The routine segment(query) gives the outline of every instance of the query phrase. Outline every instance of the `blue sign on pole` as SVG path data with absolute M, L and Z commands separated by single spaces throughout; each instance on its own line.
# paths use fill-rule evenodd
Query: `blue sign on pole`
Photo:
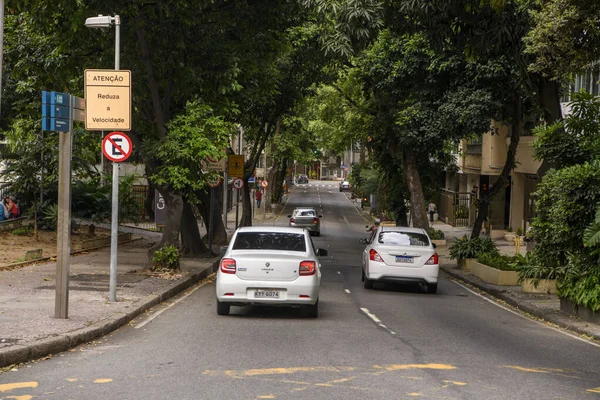
M 70 127 L 70 122 L 71 96 L 65 93 L 42 91 L 42 130 L 69 132 Z
M 60 119 L 56 118 L 42 118 L 42 130 L 47 131 L 56 131 L 69 132 L 69 120 Z

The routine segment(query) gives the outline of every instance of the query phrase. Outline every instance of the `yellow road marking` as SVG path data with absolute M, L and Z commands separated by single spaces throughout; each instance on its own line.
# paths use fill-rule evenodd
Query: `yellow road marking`
M 445 380 L 442 382 L 446 383 L 459 386 L 464 386 L 468 384 L 464 382 L 460 382 L 454 381 Z
M 107 378 L 100 378 L 102 379 L 98 379 L 94 380 L 94 383 L 98 384 L 109 383 L 113 381 L 113 379 Z
M 24 400 L 31 400 L 32 398 L 32 396 L 28 395 L 23 395 L 21 396 L 10 396 L 6 397 L 7 399 Z
M 600 395 L 600 387 L 596 387 L 598 388 L 591 389 L 587 389 L 586 391 L 592 393 L 599 393 Z
M 205 375 L 211 375 L 215 376 L 219 375 L 232 376 L 246 376 L 269 375 L 294 374 L 300 372 L 331 372 L 352 371 L 356 369 L 353 367 L 293 367 L 291 368 L 275 368 L 255 369 L 251 369 L 239 371 L 235 370 L 218 371 L 212 370 L 207 370 L 202 373 Z
M 409 393 L 406 395 L 413 397 L 417 397 L 422 396 L 422 394 L 417 392 L 411 392 L 413 393 Z
M 505 367 L 509 368 L 524 372 L 541 373 L 545 373 L 558 372 L 560 373 L 569 372 L 561 369 L 545 368 L 532 368 L 517 366 L 507 366 Z M 570 372 L 574 372 L 575 371 L 570 371 Z
M 79 380 L 76 378 L 66 378 L 67 381 L 72 382 L 76 382 Z
M 19 382 L 15 383 L 5 384 L 0 384 L 0 393 L 15 390 L 13 389 L 30 388 L 37 388 L 38 386 L 38 382 Z
M 348 377 L 350 378 L 345 378 L 334 380 L 328 382 L 315 384 L 315 386 L 323 386 L 330 387 L 337 383 L 341 383 L 353 380 L 356 377 Z
M 388 371 L 406 370 L 413 369 L 423 369 L 444 370 L 453 370 L 457 368 L 451 365 L 441 364 L 391 364 L 393 365 L 382 366 L 382 368 Z
M 261 399 L 273 399 L 277 397 L 273 395 L 262 395 L 264 396 L 259 396 L 256 398 Z

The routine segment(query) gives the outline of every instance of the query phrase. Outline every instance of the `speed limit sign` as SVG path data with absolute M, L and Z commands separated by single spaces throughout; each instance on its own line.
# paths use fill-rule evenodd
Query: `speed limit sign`
M 234 180 L 232 184 L 235 189 L 240 190 L 244 185 L 244 181 L 241 179 L 238 178 Z

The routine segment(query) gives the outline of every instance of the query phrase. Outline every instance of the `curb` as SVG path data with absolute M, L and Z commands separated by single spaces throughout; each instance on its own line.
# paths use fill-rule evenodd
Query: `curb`
M 506 294 L 507 291 L 497 289 L 474 279 L 470 279 L 470 277 L 460 273 L 455 272 L 454 269 L 440 264 L 440 269 L 452 277 L 463 282 L 467 283 L 484 292 L 489 294 L 494 297 L 501 300 L 518 309 L 533 316 L 573 332 L 590 337 L 597 341 L 600 341 L 600 333 L 589 330 L 584 327 L 572 323 L 569 317 L 547 312 L 533 305 L 520 303 L 510 296 Z
M 114 316 L 77 330 L 56 336 L 34 341 L 28 344 L 12 346 L 4 350 L 0 349 L 0 368 L 33 360 L 62 352 L 107 334 L 126 324 L 147 310 L 185 290 L 217 270 L 220 259 L 219 256 L 212 264 L 204 269 L 192 274 L 173 286 L 165 288 L 162 292 L 146 296 L 137 308 L 121 316 Z

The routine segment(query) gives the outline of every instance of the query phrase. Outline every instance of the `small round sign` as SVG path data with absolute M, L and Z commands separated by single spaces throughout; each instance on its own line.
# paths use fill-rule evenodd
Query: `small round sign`
M 264 188 L 268 187 L 268 181 L 264 180 L 261 182 L 261 186 Z
M 103 140 L 102 147 L 103 153 L 106 158 L 114 162 L 122 162 L 128 159 L 132 152 L 133 148 L 132 141 L 127 135 L 122 132 L 110 132 Z
M 240 190 L 244 185 L 244 181 L 241 179 L 238 178 L 233 181 L 232 185 L 235 189 Z
M 209 174 L 207 175 L 206 176 L 206 181 L 208 185 L 212 188 L 218 187 L 221 183 L 221 177 L 217 174 Z

